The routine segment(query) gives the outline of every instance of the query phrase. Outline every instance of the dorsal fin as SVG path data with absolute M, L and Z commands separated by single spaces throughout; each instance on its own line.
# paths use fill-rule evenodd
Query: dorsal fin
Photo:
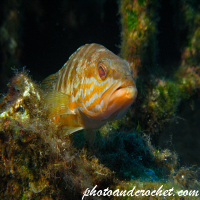
M 53 87 L 55 84 L 58 78 L 59 73 L 58 72 L 56 73 L 51 75 L 44 79 L 41 84 L 41 88 L 44 90 L 48 90 L 53 89 Z

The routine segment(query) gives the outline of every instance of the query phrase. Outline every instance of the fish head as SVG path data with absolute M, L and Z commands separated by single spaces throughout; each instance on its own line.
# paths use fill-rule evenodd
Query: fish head
M 85 73 L 89 77 L 93 76 L 92 79 L 93 81 L 90 80 L 90 92 L 87 93 L 91 96 L 84 105 L 84 111 L 87 117 L 94 119 L 96 124 L 98 120 L 102 126 L 104 124 L 108 121 L 118 119 L 122 117 L 127 111 L 135 100 L 137 96 L 137 90 L 135 82 L 132 76 L 132 69 L 129 64 L 126 60 L 122 59 L 104 47 L 102 46 L 94 53 L 93 58 L 94 62 L 90 62 L 93 64 L 93 67 Z
M 102 95 L 100 105 L 102 105 L 102 118 L 109 120 L 115 120 L 121 118 L 127 111 L 135 100 L 137 96 L 137 90 L 135 82 L 132 76 L 132 69 L 127 61 L 115 55 L 110 54 L 112 55 L 108 56 L 105 60 L 105 58 L 101 60 L 98 64 L 98 74 L 101 81 L 107 81 L 108 79 L 109 85 L 106 89 Z M 105 80 L 102 80 L 102 75 L 106 74 L 105 76 L 106 76 Z M 103 67 L 104 72 L 105 73 L 101 72 Z

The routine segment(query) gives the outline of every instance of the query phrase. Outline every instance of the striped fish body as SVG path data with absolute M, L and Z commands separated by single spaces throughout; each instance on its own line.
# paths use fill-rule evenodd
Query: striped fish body
M 86 44 L 78 49 L 76 52 L 71 55 L 69 59 L 58 72 L 46 78 L 42 83 L 42 88 L 48 91 L 46 97 L 46 101 L 49 108 L 49 117 L 52 121 L 68 128 L 68 134 L 82 129 L 98 129 L 108 121 L 117 119 L 123 116 L 134 101 L 137 95 L 137 90 L 132 75 L 131 67 L 129 66 L 128 62 L 117 56 L 101 45 L 97 44 Z

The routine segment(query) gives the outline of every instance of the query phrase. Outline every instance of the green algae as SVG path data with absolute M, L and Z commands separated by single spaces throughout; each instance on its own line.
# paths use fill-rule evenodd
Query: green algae
M 139 5 L 143 5 L 146 1 L 147 0 L 138 0 Z
M 191 2 L 183 0 L 183 1 L 171 3 L 176 8 L 175 4 L 179 5 L 180 7 L 174 19 L 177 23 L 176 27 L 180 28 L 183 27 L 189 32 L 187 38 L 181 45 L 183 50 L 179 66 L 175 66 L 173 73 L 169 78 L 163 77 L 162 73 L 160 73 L 158 67 L 161 68 L 162 66 L 157 65 L 157 52 L 159 51 L 157 46 L 158 22 L 158 9 L 159 3 L 156 1 L 145 1 L 145 3 L 141 3 L 140 1 L 121 1 L 120 8 L 122 19 L 122 42 L 121 55 L 130 62 L 133 69 L 133 76 L 135 77 L 139 76 L 141 78 L 136 81 L 140 100 L 135 102 L 135 114 L 131 118 L 127 124 L 132 124 L 131 128 L 136 127 L 139 123 L 142 130 L 150 134 L 155 133 L 159 133 L 167 122 L 173 121 L 176 116 L 177 109 L 181 101 L 187 100 L 198 91 L 199 85 L 199 56 L 200 50 L 199 46 L 200 42 L 199 37 L 199 29 L 198 25 L 200 20 L 199 15 L 199 7 L 197 2 Z M 175 35 L 180 33 L 178 28 L 177 29 Z M 132 26 L 128 25 L 130 24 L 132 19 Z M 137 119 L 133 117 L 137 115 Z
M 135 28 L 136 28 L 138 20 L 137 18 L 137 14 L 136 11 L 128 10 L 127 12 L 128 14 L 127 19 L 127 23 L 128 29 L 129 31 Z
M 159 5 L 157 1 L 120 1 L 120 12 L 122 17 L 121 22 L 122 20 L 122 35 L 121 54 L 124 58 L 130 62 L 133 68 L 134 78 L 141 67 L 141 64 L 147 65 L 151 68 L 155 64 L 155 60 L 157 45 L 156 39 L 157 29 L 156 27 L 157 17 L 156 11 L 158 6 Z

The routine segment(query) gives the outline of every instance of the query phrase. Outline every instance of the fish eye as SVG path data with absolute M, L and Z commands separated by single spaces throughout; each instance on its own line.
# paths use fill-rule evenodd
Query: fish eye
M 99 63 L 98 66 L 98 72 L 101 79 L 104 80 L 106 79 L 107 72 L 107 68 L 106 67 L 103 63 Z

